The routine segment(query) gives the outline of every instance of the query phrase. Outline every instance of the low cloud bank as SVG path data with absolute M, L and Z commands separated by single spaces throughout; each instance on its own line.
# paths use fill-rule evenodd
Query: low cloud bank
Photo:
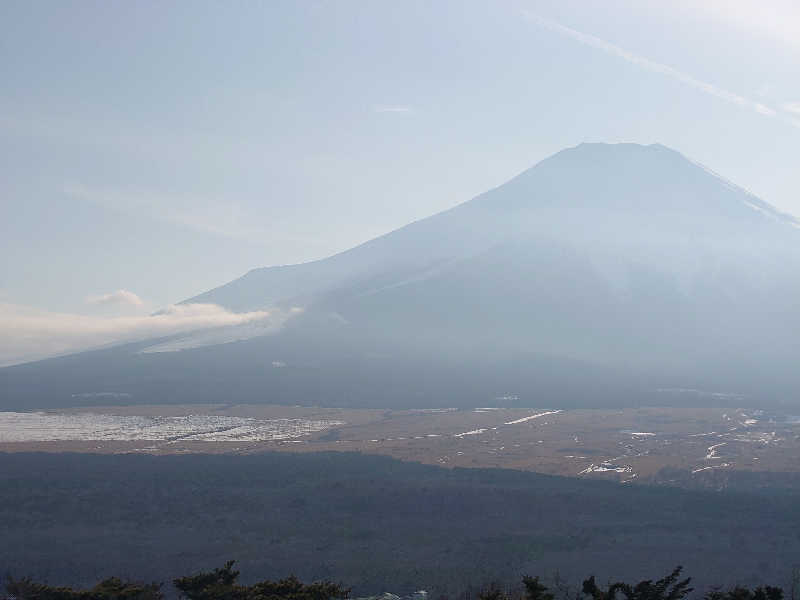
M 234 313 L 214 304 L 192 304 L 172 305 L 151 315 L 140 316 L 103 317 L 49 312 L 13 304 L 0 303 L 0 367 L 112 344 L 188 332 L 201 329 L 236 325 L 272 318 L 268 311 L 255 311 L 244 313 Z
M 88 296 L 86 299 L 87 304 L 100 305 L 119 305 L 142 306 L 144 303 L 138 295 L 125 289 L 121 289 L 114 292 L 105 294 Z

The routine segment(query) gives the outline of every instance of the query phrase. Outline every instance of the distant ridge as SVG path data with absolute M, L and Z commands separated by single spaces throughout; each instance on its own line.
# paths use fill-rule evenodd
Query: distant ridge
M 234 311 L 275 310 L 291 316 L 280 330 L 256 325 L 188 336 L 162 345 L 142 344 L 0 370 L 9 403 L 37 406 L 68 402 L 64 395 L 108 389 L 133 394 L 138 401 L 239 401 L 366 406 L 488 406 L 498 397 L 515 397 L 521 406 L 605 406 L 665 402 L 658 389 L 727 390 L 733 396 L 704 396 L 709 402 L 724 403 L 743 398 L 782 404 L 800 404 L 800 310 L 800 233 L 797 220 L 666 146 L 627 144 L 582 144 L 549 157 L 505 183 L 455 207 L 410 224 L 329 258 L 303 264 L 255 269 L 240 278 L 188 300 L 218 304 Z M 669 402 L 690 402 L 676 395 Z
M 704 166 L 663 145 L 584 143 L 561 151 L 521 173 L 506 183 L 453 208 L 413 223 L 326 259 L 306 263 L 253 269 L 240 278 L 187 300 L 185 302 L 212 302 L 237 310 L 253 309 L 318 292 L 388 262 L 416 267 L 439 260 L 467 256 L 504 240 L 506 235 L 520 230 L 513 221 L 519 217 L 520 210 L 538 211 L 556 225 L 573 214 L 558 214 L 579 202 L 582 209 L 604 212 L 610 217 L 615 212 L 630 215 L 641 208 L 634 204 L 620 205 L 597 196 L 603 192 L 603 181 L 597 181 L 600 169 L 607 169 L 606 180 L 654 188 L 660 183 L 694 183 L 699 190 L 688 195 L 689 185 L 683 185 L 686 202 L 680 207 L 687 211 L 687 217 L 726 219 L 730 221 L 735 213 L 742 220 L 752 217 L 751 226 L 763 215 L 781 224 L 800 228 L 800 222 Z M 716 211 L 703 211 L 702 192 L 710 190 L 717 201 Z M 552 205 L 553 198 L 571 200 L 570 205 Z M 508 220 L 504 222 L 497 214 L 484 211 L 508 211 Z M 458 234 L 460 239 L 441 240 L 436 237 Z M 574 186 L 590 176 L 594 177 L 583 188 Z M 651 202 L 644 207 L 652 211 L 659 206 Z M 620 232 L 610 230 L 609 237 L 616 238 Z M 529 232 L 541 235 L 541 229 Z M 545 195 L 543 185 L 551 195 Z

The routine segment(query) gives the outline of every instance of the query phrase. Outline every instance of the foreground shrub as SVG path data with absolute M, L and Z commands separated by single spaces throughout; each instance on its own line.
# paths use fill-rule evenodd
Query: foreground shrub
M 339 584 L 324 582 L 305 584 L 293 576 L 276 581 L 266 580 L 249 585 L 238 584 L 239 571 L 233 569 L 235 561 L 229 561 L 223 567 L 174 579 L 173 584 L 184 600 L 346 600 L 351 591 Z M 66 587 L 57 587 L 35 582 L 29 578 L 16 579 L 7 577 L 5 600 L 163 600 L 162 584 L 154 583 L 146 584 L 122 580 L 115 577 L 109 578 L 86 590 L 76 590 Z M 585 600 L 682 600 L 694 590 L 690 586 L 691 578 L 680 579 L 682 567 L 677 567 L 668 575 L 656 581 L 644 580 L 633 585 L 623 582 L 612 582 L 604 589 L 597 585 L 595 577 L 591 576 L 583 582 L 581 591 Z M 753 589 L 737 586 L 729 590 L 714 589 L 703 596 L 702 600 L 784 600 L 784 592 L 780 587 L 764 586 Z M 522 580 L 522 594 L 515 594 L 514 600 L 555 600 L 555 595 L 536 577 L 525 576 Z M 477 596 L 481 600 L 513 600 L 498 585 L 492 585 Z M 559 597 L 565 600 L 581 600 L 581 594 L 560 593 Z
M 126 581 L 113 577 L 102 581 L 89 590 L 76 590 L 66 587 L 56 587 L 34 582 L 29 578 L 15 579 L 9 576 L 6 583 L 7 598 L 21 600 L 163 600 L 161 589 L 162 585 L 157 583 L 145 584 Z

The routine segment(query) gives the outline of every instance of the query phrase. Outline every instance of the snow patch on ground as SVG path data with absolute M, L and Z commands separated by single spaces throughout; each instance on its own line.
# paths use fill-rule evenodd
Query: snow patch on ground
M 563 412 L 562 410 L 554 410 L 552 411 L 547 411 L 539 413 L 508 422 L 504 423 L 506 425 L 511 425 L 520 424 L 526 422 L 548 415 L 557 414 Z
M 461 438 L 467 436 L 474 435 L 478 435 L 483 433 L 488 430 L 485 428 L 479 428 L 481 429 L 477 429 L 457 434 L 456 434 L 452 437 Z
M 632 473 L 632 467 L 629 465 L 618 465 L 609 461 L 605 461 L 598 464 L 593 463 L 588 467 L 577 474 L 580 475 L 602 472 Z
M 213 415 L 192 415 L 172 417 L 127 416 L 91 413 L 65 414 L 38 412 L 24 413 L 0 412 L 0 442 L 84 441 L 88 440 L 121 441 L 134 441 L 143 440 L 169 442 L 178 441 L 273 441 L 297 438 L 345 424 L 341 421 L 301 419 L 261 419 Z
M 693 475 L 703 471 L 716 469 L 730 467 L 731 463 L 722 463 L 718 465 L 700 467 L 693 470 L 691 472 Z
M 707 453 L 705 457 L 706 460 L 718 459 L 722 457 L 720 457 L 717 452 L 717 448 L 727 445 L 727 442 L 723 442 L 711 446 L 707 448 Z

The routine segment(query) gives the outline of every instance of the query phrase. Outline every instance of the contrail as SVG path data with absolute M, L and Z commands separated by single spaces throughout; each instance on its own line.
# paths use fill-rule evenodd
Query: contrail
M 572 39 L 580 43 L 603 51 L 649 71 L 665 75 L 709 95 L 765 116 L 772 117 L 778 116 L 777 111 L 766 105 L 696 78 L 686 73 L 672 67 L 635 54 L 611 43 L 592 35 L 581 32 L 529 11 L 523 9 L 523 14 L 526 19 L 544 28 Z M 795 120 L 789 120 L 781 119 L 799 128 L 800 124 Z

